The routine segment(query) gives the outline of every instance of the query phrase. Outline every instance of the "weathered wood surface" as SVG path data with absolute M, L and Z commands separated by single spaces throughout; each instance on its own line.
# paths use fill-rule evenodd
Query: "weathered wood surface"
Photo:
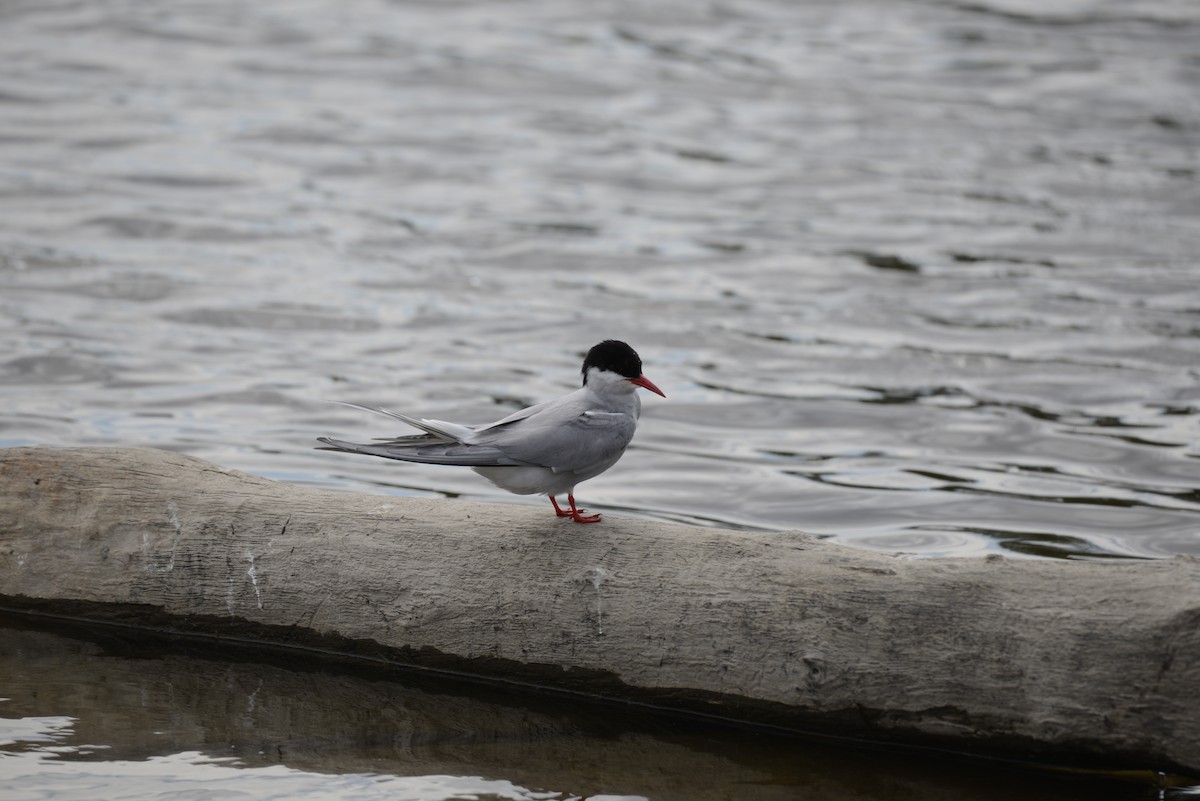
M 1191 558 L 1112 564 L 1041 560 L 904 558 L 846 548 L 796 533 L 764 534 L 687 527 L 610 515 L 599 525 L 579 526 L 531 507 L 383 497 L 291 487 L 162 450 L 104 448 L 19 448 L 0 451 L 0 605 L 71 609 L 74 613 L 287 644 L 307 643 L 404 662 L 797 728 L 975 750 L 1200 771 L 1200 560 Z

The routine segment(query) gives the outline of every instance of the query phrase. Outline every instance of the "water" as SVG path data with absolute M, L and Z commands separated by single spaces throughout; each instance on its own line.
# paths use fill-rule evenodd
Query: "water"
M 545 500 L 509 497 L 468 472 L 311 451 L 316 435 L 370 438 L 398 433 L 387 421 L 327 404 L 341 399 L 477 423 L 575 387 L 581 353 L 604 337 L 630 340 L 669 399 L 649 397 L 636 445 L 614 471 L 579 488 L 586 506 L 690 523 L 768 530 L 799 528 L 861 547 L 935 555 L 1005 553 L 1099 559 L 1200 553 L 1200 183 L 1199 9 L 1189 0 L 1030 2 L 1024 0 L 681 3 L 460 2 L 64 2 L 8 2 L 0 18 L 0 444 L 120 444 L 176 449 L 279 480 L 378 493 L 461 496 L 532 505 L 530 514 L 548 514 Z
M 893 801 L 898 798 L 1057 801 L 1156 798 L 1157 779 L 1148 773 L 1117 777 L 1027 770 L 1014 765 L 958 762 L 943 755 L 890 753 L 716 728 L 617 708 L 522 695 L 511 690 L 458 687 L 424 678 L 374 672 L 332 673 L 294 658 L 217 652 L 208 643 L 148 647 L 141 638 L 91 632 L 67 636 L 21 627 L 0 621 L 0 666 L 5 700 L 0 702 L 0 792 L 7 801 L 53 798 L 160 799 L 377 799 L 391 801 L 675 801 L 766 801 L 801 798 Z

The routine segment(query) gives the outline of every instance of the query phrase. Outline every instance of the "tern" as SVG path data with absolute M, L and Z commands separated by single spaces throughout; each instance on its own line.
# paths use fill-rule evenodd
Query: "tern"
M 547 494 L 558 517 L 569 517 L 576 523 L 598 523 L 602 516 L 577 508 L 573 493 L 576 485 L 608 470 L 619 460 L 632 439 L 641 410 L 638 387 L 666 397 L 658 387 L 642 374 L 642 360 L 628 343 L 608 339 L 590 348 L 582 364 L 582 388 L 562 397 L 535 405 L 486 425 L 468 425 L 412 417 L 388 410 L 348 403 L 344 405 L 385 415 L 419 429 L 425 433 L 384 439 L 374 444 L 358 444 L 320 436 L 321 448 L 420 463 L 468 466 L 497 486 L 518 495 Z M 566 494 L 570 509 L 561 508 L 555 496 Z

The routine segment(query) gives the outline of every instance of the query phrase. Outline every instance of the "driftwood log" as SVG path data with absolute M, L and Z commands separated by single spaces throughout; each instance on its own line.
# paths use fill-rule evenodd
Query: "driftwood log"
M 526 506 L 385 497 L 295 488 L 166 451 L 106 448 L 19 448 L 0 450 L 0 606 L 331 652 L 822 734 L 1106 767 L 1200 771 L 1200 560 L 1188 557 L 1114 564 L 1001 558 L 909 558 L 856 550 L 795 533 L 754 533 L 689 527 L 610 515 L 599 525 L 579 526 Z

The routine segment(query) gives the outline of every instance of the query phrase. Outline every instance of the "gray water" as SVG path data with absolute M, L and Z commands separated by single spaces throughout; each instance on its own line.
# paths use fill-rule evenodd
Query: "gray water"
M 401 433 L 386 420 L 328 404 L 336 398 L 465 422 L 484 422 L 576 387 L 581 353 L 604 337 L 631 341 L 668 399 L 649 396 L 636 444 L 616 469 L 578 489 L 586 506 L 692 523 L 769 530 L 798 528 L 861 547 L 925 554 L 1011 553 L 1100 558 L 1200 553 L 1200 90 L 1200 7 L 1190 0 L 1042 0 L 665 3 L 291 1 L 85 2 L 6 2 L 0 18 L 0 444 L 137 445 L 174 449 L 283 481 L 388 494 L 461 496 L 530 505 L 530 515 L 549 514 L 546 500 L 510 497 L 469 472 L 311 451 L 316 435 L 367 438 Z

